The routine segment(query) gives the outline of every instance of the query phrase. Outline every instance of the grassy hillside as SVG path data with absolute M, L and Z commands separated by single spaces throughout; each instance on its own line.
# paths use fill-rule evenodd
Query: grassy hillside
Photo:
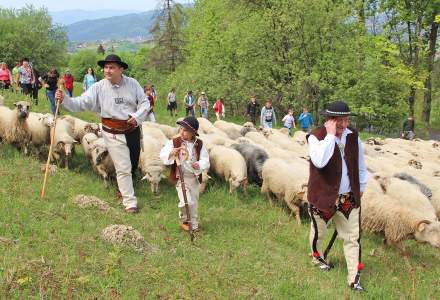
M 346 271 L 341 242 L 336 242 L 330 257 L 337 268 L 324 274 L 311 265 L 308 246 L 309 221 L 304 217 L 302 226 L 298 226 L 281 206 L 271 207 L 256 187 L 252 187 L 247 198 L 241 193 L 229 195 L 225 184 L 215 179 L 200 199 L 200 217 L 203 230 L 192 245 L 186 234 L 180 232 L 177 219 L 177 198 L 175 188 L 164 182 L 160 197 L 154 197 L 145 184 L 137 180 L 135 188 L 139 199 L 140 213 L 136 215 L 125 214 L 115 197 L 114 187 L 105 188 L 101 179 L 95 175 L 79 150 L 70 171 L 61 170 L 49 177 L 46 200 L 39 199 L 42 176 L 39 164 L 44 163 L 33 157 L 25 157 L 8 145 L 0 144 L 0 298 L 5 299 L 324 299 L 440 299 L 440 252 L 428 246 L 411 241 L 404 242 L 412 255 L 408 258 L 401 257 L 394 248 L 384 247 L 381 236 L 364 234 L 363 243 L 365 270 L 361 278 L 368 292 L 363 295 L 352 293 L 345 285 Z M 142 255 L 131 250 L 110 245 L 100 239 L 101 230 L 111 224 L 129 224 L 142 233 L 147 241 L 159 249 L 156 254 Z M 106 213 L 93 209 L 80 209 L 71 201 L 76 194 L 90 194 L 101 198 L 116 209 Z M 163 101 L 158 100 L 156 112 L 158 120 L 171 124 L 174 120 L 167 115 Z M 41 93 L 40 105 L 32 107 L 34 111 L 48 111 L 48 104 Z M 89 121 L 96 118 L 95 113 L 76 114 Z M 8 106 L 21 97 L 6 94 Z

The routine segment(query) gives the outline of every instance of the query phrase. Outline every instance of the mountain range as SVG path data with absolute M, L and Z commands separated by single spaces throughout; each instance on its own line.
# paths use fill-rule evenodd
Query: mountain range
M 57 11 L 49 12 L 52 18 L 53 22 L 58 24 L 65 25 L 69 25 L 78 22 L 86 20 L 94 20 L 98 19 L 124 15 L 135 13 L 139 13 L 142 11 L 128 10 L 97 10 L 89 11 L 78 9 L 70 10 Z

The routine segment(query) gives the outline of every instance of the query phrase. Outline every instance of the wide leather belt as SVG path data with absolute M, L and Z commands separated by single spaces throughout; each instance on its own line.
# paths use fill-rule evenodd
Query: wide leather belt
M 101 119 L 102 125 L 102 129 L 107 132 L 113 134 L 126 134 L 131 132 L 135 130 L 137 128 L 127 123 L 127 120 L 119 120 L 108 118 L 103 118 Z

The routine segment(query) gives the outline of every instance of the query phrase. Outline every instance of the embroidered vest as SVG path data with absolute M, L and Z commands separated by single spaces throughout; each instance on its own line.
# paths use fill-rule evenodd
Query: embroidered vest
M 171 183 L 176 184 L 178 180 L 177 173 L 177 165 L 175 161 L 171 166 L 171 170 L 170 172 L 169 179 Z M 197 139 L 194 146 L 195 148 L 196 161 L 198 161 L 200 157 L 200 154 L 203 144 L 202 140 L 198 139 Z M 174 148 L 178 148 L 180 147 L 182 143 L 182 139 L 179 137 L 173 139 L 173 146 Z M 197 176 L 200 184 L 202 181 L 202 176 L 201 174 Z

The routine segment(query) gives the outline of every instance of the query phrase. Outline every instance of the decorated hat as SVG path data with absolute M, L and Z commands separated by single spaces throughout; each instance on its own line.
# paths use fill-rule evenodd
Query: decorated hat
M 322 115 L 326 116 L 327 117 L 339 117 L 352 116 L 357 115 L 350 111 L 349 107 L 345 102 L 341 101 L 334 101 L 336 102 L 329 103 L 324 111 L 322 111 Z
M 105 64 L 108 63 L 116 63 L 118 64 L 125 69 L 129 68 L 128 67 L 128 65 L 124 62 L 121 59 L 118 55 L 114 54 L 110 54 L 104 59 L 106 60 L 100 60 L 96 63 L 101 67 L 104 68 Z
M 177 121 L 176 124 L 177 124 L 192 132 L 197 136 L 199 135 L 197 131 L 198 131 L 199 127 L 199 123 L 197 119 L 194 117 L 190 116 L 180 121 Z

